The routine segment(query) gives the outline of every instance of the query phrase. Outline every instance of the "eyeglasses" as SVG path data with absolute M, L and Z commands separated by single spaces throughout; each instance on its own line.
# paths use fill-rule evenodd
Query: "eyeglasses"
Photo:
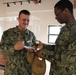
M 57 18 L 63 11 L 63 10 L 57 14 L 56 15 Z

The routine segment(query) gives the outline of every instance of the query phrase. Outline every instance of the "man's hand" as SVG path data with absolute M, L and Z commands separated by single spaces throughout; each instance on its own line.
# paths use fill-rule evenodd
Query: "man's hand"
M 36 52 L 36 54 L 38 57 L 42 57 L 42 50 L 40 50 Z
M 37 49 L 38 47 L 40 51 L 43 47 L 43 44 L 40 40 L 39 43 L 37 47 Z
M 14 46 L 15 50 L 19 50 L 23 49 L 24 45 L 24 42 L 22 41 L 18 41 Z
M 42 57 L 42 56 L 43 44 L 40 40 L 36 49 L 38 50 L 35 51 L 38 57 Z
M 35 51 L 35 46 L 33 46 L 29 48 L 26 48 L 27 51 L 31 53 Z

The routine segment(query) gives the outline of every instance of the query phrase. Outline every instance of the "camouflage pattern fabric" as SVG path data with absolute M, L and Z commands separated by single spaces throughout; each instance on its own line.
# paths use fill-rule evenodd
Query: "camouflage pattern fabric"
M 72 22 L 72 23 L 61 28 L 61 31 L 55 43 L 55 46 L 49 45 L 44 45 L 45 50 L 44 50 L 42 54 L 43 58 L 48 59 L 51 63 L 50 75 L 76 75 L 76 21 Z
M 3 33 L 2 40 L 1 41 L 1 45 L 2 53 L 8 56 L 7 63 L 6 64 L 5 71 L 4 75 L 32 75 L 31 68 L 31 67 L 28 62 L 26 58 L 26 54 L 27 52 L 25 48 L 22 48 L 24 49 L 17 51 L 18 50 L 14 50 L 14 47 L 15 43 L 19 41 L 19 40 L 22 41 L 20 40 L 25 41 L 25 45 L 29 45 L 29 46 L 33 45 L 32 41 L 35 40 L 36 40 L 36 39 L 33 33 L 27 29 L 26 29 L 24 33 L 23 33 L 20 31 L 19 31 L 17 27 L 15 27 L 10 29 L 9 29 Z M 29 44 L 28 42 L 29 40 Z

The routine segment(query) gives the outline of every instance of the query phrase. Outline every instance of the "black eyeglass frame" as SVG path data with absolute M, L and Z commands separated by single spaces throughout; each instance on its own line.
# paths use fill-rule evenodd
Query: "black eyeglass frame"
M 64 10 L 60 11 L 60 12 L 56 14 L 56 17 L 60 15 Z

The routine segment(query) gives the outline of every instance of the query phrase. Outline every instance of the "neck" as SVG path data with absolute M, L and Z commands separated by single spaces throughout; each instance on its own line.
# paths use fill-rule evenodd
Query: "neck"
M 73 16 L 69 16 L 66 22 L 66 25 L 68 25 L 74 21 L 75 21 L 75 18 Z
M 24 32 L 26 29 L 21 28 L 23 27 L 18 26 L 18 28 L 19 30 Z

